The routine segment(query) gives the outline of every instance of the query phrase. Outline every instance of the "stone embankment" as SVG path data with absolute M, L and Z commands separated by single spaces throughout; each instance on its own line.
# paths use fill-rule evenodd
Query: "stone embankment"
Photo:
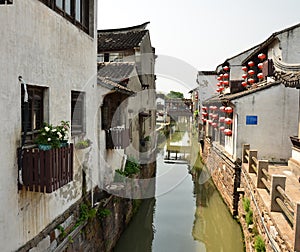
M 270 164 L 266 161 L 257 159 L 257 151 L 251 150 L 249 145 L 244 145 L 242 160 L 233 160 L 226 152 L 223 147 L 206 139 L 204 145 L 202 155 L 203 160 L 211 174 L 213 180 L 233 216 L 237 218 L 240 222 L 244 233 L 246 251 L 255 251 L 255 249 L 265 247 L 267 251 L 300 251 L 300 241 L 299 237 L 300 221 L 299 207 L 300 197 L 300 185 L 296 174 L 293 168 L 286 165 L 278 165 Z

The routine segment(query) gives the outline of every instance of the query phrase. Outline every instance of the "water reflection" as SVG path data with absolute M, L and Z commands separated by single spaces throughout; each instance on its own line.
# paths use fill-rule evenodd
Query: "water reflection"
M 155 206 L 155 198 L 150 198 L 144 200 L 134 218 L 130 223 L 128 227 L 122 235 L 115 248 L 114 251 L 127 252 L 125 251 L 132 252 L 152 252 L 152 244 L 155 232 L 153 224 L 153 218 Z
M 163 162 L 163 157 L 159 154 L 157 160 L 157 176 L 156 191 L 164 191 L 176 181 L 182 181 L 176 186 L 162 194 L 156 194 L 156 199 L 145 199 L 139 211 L 119 241 L 114 251 L 119 252 L 142 252 L 146 251 L 161 252 L 180 252 L 184 251 L 201 252 L 217 252 L 221 251 L 226 252 L 236 252 L 243 251 L 243 247 L 241 231 L 239 225 L 234 221 L 211 180 L 202 183 L 201 177 L 205 176 L 205 170 L 199 169 L 200 165 L 197 159 L 196 168 L 190 176 L 187 165 L 177 164 L 171 166 Z
M 212 252 L 217 251 L 244 251 L 241 231 L 239 225 L 233 220 L 231 215 L 224 205 L 224 203 L 211 180 L 208 181 L 203 184 L 198 182 L 201 172 L 193 172 L 194 191 L 194 195 L 196 199 L 195 221 L 194 222 L 192 234 L 195 240 L 202 242 L 205 244 L 206 251 Z M 201 171 L 205 173 L 205 170 Z

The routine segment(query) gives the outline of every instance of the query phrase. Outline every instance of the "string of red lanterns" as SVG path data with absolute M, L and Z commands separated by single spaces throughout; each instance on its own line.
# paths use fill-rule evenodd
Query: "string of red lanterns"
M 217 87 L 219 87 L 215 90 L 220 93 L 225 89 L 225 87 L 229 86 L 229 74 L 228 72 L 230 71 L 230 67 L 226 65 L 226 66 L 223 67 L 223 73 L 218 76 L 217 79 L 218 80 Z

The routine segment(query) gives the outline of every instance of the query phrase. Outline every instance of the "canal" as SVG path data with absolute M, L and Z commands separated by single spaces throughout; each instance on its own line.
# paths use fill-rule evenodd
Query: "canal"
M 157 167 L 156 194 L 154 198 L 144 200 L 139 210 L 119 240 L 114 250 L 116 252 L 179 252 L 240 252 L 244 251 L 242 233 L 239 225 L 232 217 L 214 185 L 208 176 L 203 176 L 203 171 L 194 172 L 192 176 L 186 164 L 165 164 L 163 153 L 157 153 Z

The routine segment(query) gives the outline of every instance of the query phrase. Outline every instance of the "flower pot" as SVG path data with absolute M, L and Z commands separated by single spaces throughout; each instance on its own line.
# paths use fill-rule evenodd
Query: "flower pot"
M 52 149 L 52 146 L 47 144 L 38 144 L 38 148 L 41 150 L 46 151 Z
M 67 141 L 63 141 L 60 143 L 60 147 L 67 147 L 68 146 L 68 142 Z

